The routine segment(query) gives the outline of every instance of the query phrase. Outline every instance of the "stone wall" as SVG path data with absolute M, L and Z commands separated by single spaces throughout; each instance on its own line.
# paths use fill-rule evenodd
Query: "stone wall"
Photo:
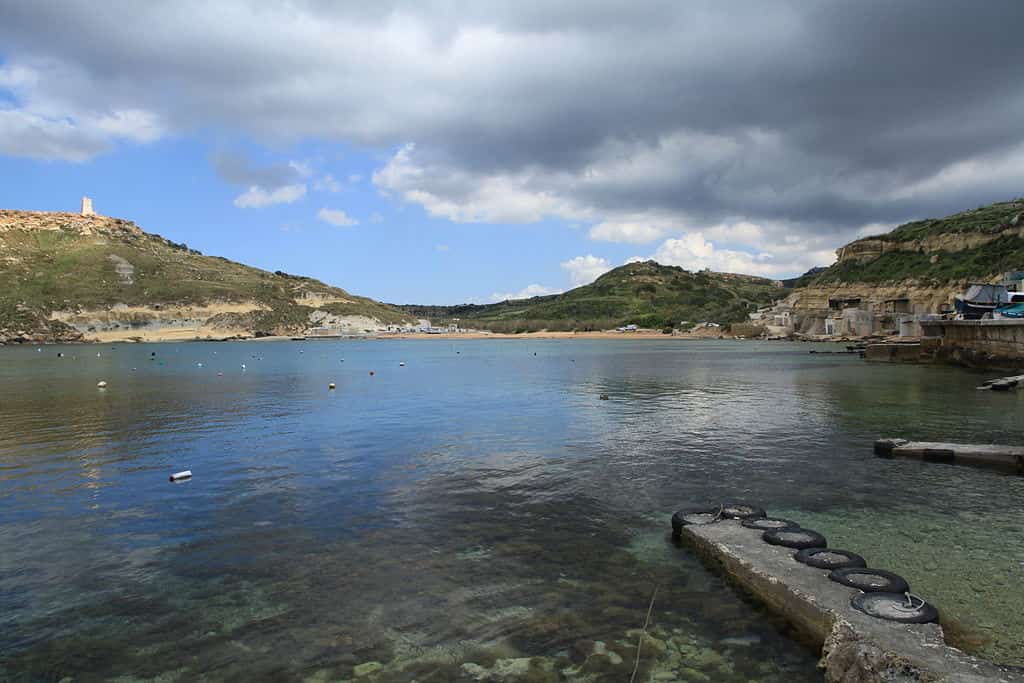
M 926 337 L 942 339 L 937 354 L 937 360 L 974 367 L 1005 369 L 1015 369 L 1024 368 L 1024 321 L 1010 320 L 978 320 L 974 321 L 922 321 L 921 326 Z

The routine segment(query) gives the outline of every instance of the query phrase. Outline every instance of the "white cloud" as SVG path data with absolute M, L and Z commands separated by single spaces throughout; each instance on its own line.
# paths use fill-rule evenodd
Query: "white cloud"
M 719 272 L 748 274 L 766 277 L 781 277 L 805 272 L 814 266 L 827 265 L 835 259 L 832 249 L 815 249 L 805 241 L 801 240 L 790 244 L 780 244 L 771 252 L 766 251 L 754 252 L 720 248 L 706 238 L 704 232 L 696 231 L 682 234 L 678 237 L 670 238 L 661 243 L 650 258 L 664 265 L 674 265 L 693 271 L 708 269 Z
M 310 178 L 313 174 L 313 170 L 309 162 L 293 161 L 288 161 L 288 166 L 295 171 L 298 176 L 302 178 Z
M 346 227 L 358 225 L 359 221 L 348 216 L 345 211 L 323 208 L 317 214 L 318 219 L 338 227 Z
M 613 267 L 606 259 L 589 255 L 573 258 L 560 264 L 561 268 L 569 273 L 570 279 L 573 287 L 589 284 Z
M 234 205 L 239 208 L 259 208 L 279 204 L 291 204 L 305 196 L 307 189 L 306 184 L 288 185 L 269 190 L 256 186 L 250 186 L 245 192 L 234 199 Z
M 512 174 L 479 175 L 471 172 L 441 165 L 433 165 L 414 158 L 416 146 L 411 143 L 400 147 L 385 166 L 374 172 L 372 180 L 386 196 L 397 194 L 409 202 L 421 205 L 430 215 L 445 218 L 458 223 L 533 223 L 550 216 L 565 218 L 587 218 L 591 212 L 579 208 L 556 193 L 533 188 L 534 181 L 544 182 L 544 173 L 534 170 L 527 170 Z
M 609 220 L 596 224 L 590 229 L 589 234 L 591 239 L 603 241 L 625 243 L 645 243 L 650 242 L 664 235 L 667 230 L 665 226 L 650 222 L 624 221 Z
M 350 183 L 354 184 L 360 182 L 364 176 L 358 173 L 354 173 L 350 174 L 348 178 Z
M 370 214 L 368 219 L 370 223 L 377 224 L 383 223 L 384 219 L 383 215 L 375 211 Z
M 547 287 L 539 284 L 530 284 L 518 292 L 512 293 L 493 293 L 490 298 L 491 302 L 499 302 L 507 300 L 518 300 L 532 298 L 532 297 L 549 295 L 562 293 L 561 289 Z
M 314 184 L 314 190 L 319 191 L 325 191 L 333 193 L 338 193 L 341 189 L 341 184 L 334 178 L 332 174 L 326 174 L 326 175 L 316 180 Z
M 73 104 L 58 94 L 43 91 L 42 84 L 51 75 L 39 69 L 19 64 L 0 65 L 0 86 L 13 93 L 14 101 L 11 105 L 0 102 L 0 154 L 77 162 L 86 161 L 120 141 L 144 144 L 158 140 L 167 133 L 159 114 L 144 108 L 128 106 L 124 107 L 96 108 Z

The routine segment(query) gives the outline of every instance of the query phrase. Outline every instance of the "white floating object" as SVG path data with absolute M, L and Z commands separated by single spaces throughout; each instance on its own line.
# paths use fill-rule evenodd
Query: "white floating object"
M 170 475 L 170 481 L 172 482 L 185 480 L 191 478 L 192 474 L 191 470 L 186 470 Z
M 99 352 L 97 352 L 96 357 L 101 357 L 101 353 Z
M 242 363 L 241 366 L 241 367 L 244 371 L 246 368 L 246 364 Z
M 399 365 L 400 367 L 404 367 L 405 366 L 405 362 L 400 362 Z
M 102 389 L 107 387 L 107 382 L 102 380 L 97 383 L 97 387 Z
M 329 383 L 328 387 L 330 390 L 334 390 L 336 387 L 335 383 Z
M 197 363 L 197 367 L 203 367 L 203 363 L 199 362 Z

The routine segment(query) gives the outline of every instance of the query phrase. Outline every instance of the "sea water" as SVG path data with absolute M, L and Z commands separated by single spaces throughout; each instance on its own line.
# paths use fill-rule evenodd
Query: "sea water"
M 428 340 L 268 342 L 6 347 L 0 353 L 0 679 L 13 681 L 370 680 L 627 680 L 640 655 L 638 680 L 817 681 L 816 655 L 764 609 L 671 542 L 669 516 L 679 506 L 736 500 L 758 504 L 826 533 L 834 545 L 866 555 L 871 565 L 898 571 L 971 634 L 976 651 L 999 662 L 1023 664 L 1024 479 L 982 470 L 873 457 L 872 441 L 880 436 L 1018 444 L 1024 442 L 1024 395 L 975 391 L 991 375 L 941 367 L 867 364 L 855 356 L 810 354 L 807 344 L 676 340 Z M 191 480 L 170 484 L 169 475 L 191 469 Z

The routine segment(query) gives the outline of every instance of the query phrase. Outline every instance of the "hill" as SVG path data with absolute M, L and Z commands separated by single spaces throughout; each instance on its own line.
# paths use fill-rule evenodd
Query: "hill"
M 936 286 L 973 280 L 992 280 L 1005 272 L 1024 269 L 1024 198 L 985 206 L 944 217 L 906 223 L 885 234 L 856 240 L 838 250 L 836 263 L 804 284 L 810 286 L 855 282 L 882 283 L 911 280 Z
M 143 230 L 130 221 L 102 216 L 0 210 L 0 339 L 67 340 L 94 340 L 286 335 L 304 334 L 315 326 L 359 332 L 409 320 L 404 312 L 310 278 L 252 268 L 220 257 L 212 257 Z
M 657 328 L 679 325 L 683 321 L 697 322 L 712 321 L 723 323 L 745 320 L 749 311 L 783 295 L 780 283 L 763 278 L 703 271 L 694 273 L 675 266 L 665 266 L 652 261 L 627 264 L 606 273 L 592 283 L 561 294 L 484 305 L 432 306 L 405 305 L 399 307 L 413 316 L 429 318 L 437 325 L 458 318 L 461 326 L 488 329 L 499 332 L 521 332 L 542 330 L 590 330 L 609 329 L 628 324 Z

